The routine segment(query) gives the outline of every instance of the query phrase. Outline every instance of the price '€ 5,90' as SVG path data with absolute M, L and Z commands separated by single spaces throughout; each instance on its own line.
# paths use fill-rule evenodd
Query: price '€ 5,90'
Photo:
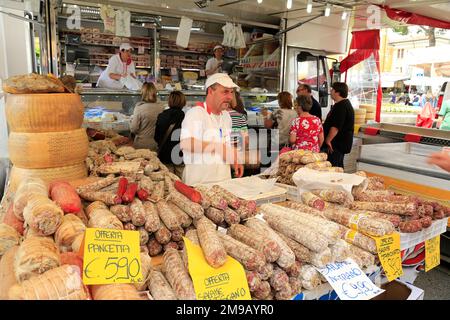
M 108 229 L 88 228 L 86 230 L 84 246 L 83 277 L 83 282 L 88 285 L 95 284 L 126 283 L 134 283 L 143 281 L 141 270 L 139 239 L 139 233 L 135 231 L 116 230 Z

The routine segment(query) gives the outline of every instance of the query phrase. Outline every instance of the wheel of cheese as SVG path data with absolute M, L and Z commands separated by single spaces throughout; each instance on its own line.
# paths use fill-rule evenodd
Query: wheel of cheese
M 366 110 L 364 109 L 354 109 L 355 116 L 361 115 L 365 116 L 366 112 Z
M 18 167 L 29 169 L 46 168 L 50 168 L 73 165 L 81 163 L 86 159 L 88 151 L 88 138 L 85 129 L 81 128 L 76 130 L 59 132 L 39 133 L 25 133 L 11 132 L 9 138 L 9 153 L 11 162 Z
M 359 105 L 359 108 L 362 109 L 366 109 L 368 113 L 369 112 L 375 112 L 376 110 L 376 106 L 374 105 L 364 104 Z
M 11 94 L 7 96 L 5 108 L 6 116 L 10 131 L 15 132 L 27 132 L 31 133 L 50 132 L 65 131 L 74 130 L 80 128 L 83 122 L 84 111 L 84 107 L 78 94 L 52 93 L 54 94 Z
M 40 178 L 49 184 L 54 181 L 66 181 L 70 182 L 79 180 L 87 177 L 87 170 L 84 162 L 78 164 L 70 166 L 52 168 L 44 169 L 26 169 L 15 166 L 13 166 L 10 172 L 8 190 L 15 192 L 21 181 L 27 178 L 31 177 L 36 178 Z

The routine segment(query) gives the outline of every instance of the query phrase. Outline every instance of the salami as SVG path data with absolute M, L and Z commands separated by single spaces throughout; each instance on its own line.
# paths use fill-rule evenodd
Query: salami
M 324 201 L 312 193 L 310 192 L 303 192 L 301 195 L 302 202 L 307 205 L 315 209 L 319 210 L 323 210 L 325 206 L 325 205 Z
M 256 218 L 251 218 L 246 221 L 245 226 L 267 236 L 269 238 L 277 243 L 280 248 L 281 253 L 280 256 L 276 262 L 280 267 L 284 268 L 288 268 L 295 263 L 295 254 L 279 235 L 264 222 Z
M 196 297 L 193 284 L 191 279 L 187 271 L 184 266 L 183 262 L 177 250 L 169 248 L 163 255 L 163 271 L 168 281 L 175 293 L 178 299 L 183 300 L 195 300 Z
M 159 255 L 162 251 L 163 247 L 162 246 L 154 237 L 150 237 L 150 238 L 147 244 L 148 251 L 150 256 L 155 256 Z
M 172 231 L 181 228 L 181 223 L 177 216 L 172 210 L 165 200 L 160 200 L 160 201 L 156 203 L 156 208 L 157 206 L 159 216 L 169 230 Z
M 143 204 L 145 212 L 145 229 L 149 232 L 155 232 L 160 229 L 161 225 L 161 223 L 156 206 L 152 203 L 148 201 L 147 201 L 143 203 Z
M 232 209 L 227 207 L 227 208 L 224 209 L 224 218 L 225 222 L 229 225 L 238 224 L 240 223 L 240 217 L 238 213 Z
M 196 225 L 198 237 L 206 260 L 208 264 L 215 268 L 222 266 L 226 262 L 227 258 L 227 254 L 225 248 L 216 233 L 216 231 L 211 225 L 207 218 L 203 217 L 198 220 Z
M 147 214 L 143 204 L 139 199 L 135 198 L 131 204 L 130 206 L 131 218 L 131 222 L 136 226 L 143 226 L 145 223 Z
M 223 244 L 228 255 L 229 255 L 241 263 L 246 269 L 251 271 L 256 270 L 260 268 L 266 264 L 265 258 L 262 253 L 243 243 L 223 233 L 217 232 L 217 234 L 221 240 Z
M 210 188 L 208 189 L 207 187 L 203 186 L 197 186 L 196 189 L 201 193 L 202 199 L 207 199 L 210 205 L 217 209 L 222 210 L 223 210 L 228 207 L 228 203 L 225 200 L 221 195 L 217 194 Z M 202 203 L 203 207 L 207 205 Z
M 171 233 L 167 227 L 162 223 L 161 222 L 161 226 L 154 234 L 156 239 L 160 244 L 164 245 L 170 242 L 171 238 Z
M 325 189 L 327 190 L 312 190 L 311 192 L 315 195 L 321 198 L 322 200 L 343 205 L 344 204 L 351 202 L 352 200 L 346 192 L 339 190 Z
M 224 220 L 224 212 L 221 210 L 217 209 L 213 207 L 209 207 L 211 208 L 206 209 L 205 213 L 206 217 L 207 217 L 216 224 L 218 225 L 222 223 Z
M 178 300 L 175 293 L 166 279 L 163 274 L 159 271 L 155 270 L 151 270 L 149 275 L 148 284 L 149 291 L 152 296 L 155 300 Z
M 351 208 L 355 210 L 368 210 L 386 213 L 393 214 L 408 215 L 412 215 L 417 212 L 417 207 L 418 209 L 417 203 L 412 202 L 402 203 L 397 203 L 375 202 L 362 202 L 356 201 L 352 203 Z
M 325 216 L 329 219 L 352 229 L 356 230 L 371 236 L 375 236 L 379 237 L 388 234 L 390 234 L 395 231 L 393 224 L 388 221 L 379 219 L 373 218 L 363 213 L 359 214 L 354 214 L 352 211 L 345 208 L 338 209 L 329 209 L 324 211 Z
M 185 228 L 189 227 L 192 223 L 192 218 L 188 215 L 182 210 L 173 203 L 174 202 L 169 201 L 167 202 L 172 211 L 175 213 L 182 227 Z
M 222 196 L 223 198 L 228 204 L 231 208 L 235 209 L 239 208 L 241 203 L 238 197 L 237 197 L 233 194 L 227 190 L 223 188 L 218 185 L 215 185 L 210 189 L 218 195 Z
M 109 206 L 119 204 L 122 202 L 122 199 L 115 194 L 116 193 L 111 192 L 93 191 L 95 192 L 87 191 L 80 191 L 78 192 L 80 196 L 82 199 L 93 202 L 95 201 L 99 201 L 104 203 Z
M 179 191 L 174 190 L 169 194 L 168 199 L 169 200 L 170 200 L 177 206 L 182 210 L 187 213 L 190 217 L 194 219 L 198 219 L 204 216 L 204 210 L 200 204 L 194 203 L 192 202 L 187 198 L 178 192 Z
M 129 206 L 127 205 L 115 205 L 110 207 L 110 211 L 117 217 L 118 217 L 120 221 L 125 222 L 130 222 L 131 220 L 131 211 Z
M 242 242 L 257 250 L 262 252 L 266 258 L 267 262 L 273 262 L 279 259 L 281 254 L 281 250 L 277 243 L 269 238 L 267 236 L 249 228 L 239 224 L 232 224 L 228 230 L 228 234 L 237 240 Z
M 164 181 L 160 181 L 155 185 L 154 189 L 153 189 L 149 200 L 155 203 L 163 199 L 164 197 L 165 187 L 165 183 Z
M 271 287 L 277 291 L 281 290 L 289 284 L 289 278 L 287 274 L 281 269 L 277 267 L 275 267 L 272 275 L 269 280 Z

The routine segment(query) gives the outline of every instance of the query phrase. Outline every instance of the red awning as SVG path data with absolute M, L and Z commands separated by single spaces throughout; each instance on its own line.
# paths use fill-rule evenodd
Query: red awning
M 414 13 L 409 12 L 399 9 L 393 9 L 387 6 L 378 6 L 382 8 L 386 11 L 387 16 L 392 20 L 393 20 L 408 24 L 417 25 L 428 26 L 437 28 L 450 29 L 450 22 L 448 22 L 428 17 Z

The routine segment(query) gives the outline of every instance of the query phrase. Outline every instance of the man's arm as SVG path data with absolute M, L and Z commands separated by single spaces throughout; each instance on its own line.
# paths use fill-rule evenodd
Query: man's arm
M 328 147 L 331 152 L 333 152 L 332 142 L 334 138 L 335 138 L 339 131 L 338 128 L 334 127 L 331 127 L 327 136 L 325 140 L 325 143 Z
M 121 74 L 113 73 L 109 73 L 109 77 L 114 80 L 120 80 L 122 76 Z

